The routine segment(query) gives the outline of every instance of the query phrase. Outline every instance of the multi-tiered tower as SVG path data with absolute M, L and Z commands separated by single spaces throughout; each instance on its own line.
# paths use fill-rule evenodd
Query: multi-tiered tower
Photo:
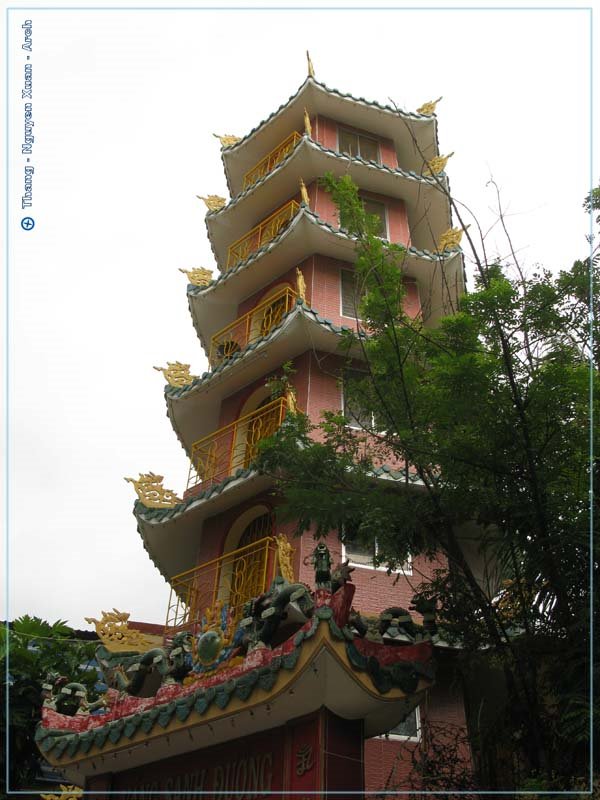
M 432 103 L 410 114 L 332 90 L 314 79 L 311 68 L 309 77 L 286 103 L 242 139 L 221 136 L 222 154 L 231 200 L 208 195 L 206 224 L 219 274 L 214 279 L 206 269 L 190 270 L 187 293 L 193 322 L 211 367 L 202 377 L 192 377 L 187 366 L 176 363 L 165 368 L 168 417 L 191 462 L 188 483 L 180 498 L 163 488 L 160 477 L 151 473 L 134 482 L 139 498 L 134 508 L 139 530 L 150 558 L 172 587 L 165 628 L 166 641 L 189 632 L 197 638 L 196 674 L 215 674 L 226 667 L 230 685 L 235 676 L 272 661 L 251 648 L 242 665 L 235 668 L 235 627 L 255 631 L 249 600 L 266 592 L 278 575 L 291 585 L 284 617 L 311 631 L 309 619 L 330 619 L 322 607 L 332 605 L 334 618 L 345 631 L 349 670 L 367 670 L 368 657 L 379 658 L 377 631 L 373 643 L 359 644 L 370 636 L 347 627 L 351 593 L 343 575 L 333 587 L 325 580 L 315 596 L 316 618 L 304 603 L 302 584 L 314 584 L 314 541 L 309 533 L 298 539 L 292 536 L 293 526 L 275 525 L 275 499 L 269 477 L 259 474 L 253 465 L 258 442 L 278 429 L 289 410 L 301 409 L 316 423 L 324 410 L 337 412 L 344 406 L 339 376 L 343 361 L 338 351 L 342 330 L 357 325 L 354 276 L 355 242 L 340 223 L 335 205 L 318 180 L 327 172 L 353 177 L 368 212 L 381 218 L 381 236 L 404 246 L 405 311 L 431 326 L 451 308 L 464 289 L 461 251 L 439 248 L 452 223 L 439 147 Z M 402 785 L 402 774 L 388 782 L 399 748 L 417 746 L 419 711 L 465 725 L 461 699 L 449 689 L 443 667 L 425 705 L 426 674 L 405 685 L 398 678 L 373 676 L 372 698 L 367 701 L 350 680 L 344 702 L 329 683 L 319 688 L 323 698 L 317 702 L 344 718 L 363 721 L 358 736 L 369 735 L 364 752 L 366 789 Z M 372 565 L 371 554 L 353 546 L 343 547 L 335 530 L 327 540 L 333 564 L 347 558 L 355 568 L 352 578 L 362 612 L 377 613 L 386 607 L 407 608 L 412 598 L 411 569 L 427 575 L 433 565 L 417 559 L 396 577 Z M 395 646 L 380 664 L 425 658 L 424 652 L 398 648 L 412 641 L 392 612 L 379 624 Z M 277 720 L 231 716 L 238 735 L 268 729 L 286 719 L 285 705 Z M 284 382 L 278 397 L 267 383 L 287 361 L 293 365 L 293 386 Z M 121 658 L 120 669 L 141 675 L 162 657 L 147 660 L 132 655 L 131 663 Z M 281 785 L 292 787 L 308 770 L 308 755 Z M 308 690 L 299 683 L 287 701 L 292 717 L 312 703 L 296 706 L 291 696 Z M 194 749 L 175 727 L 171 733 L 179 752 Z M 291 647 L 288 633 L 269 634 L 269 644 Z M 126 677 L 134 695 L 143 696 L 141 680 Z M 400 685 L 411 701 L 391 703 Z M 101 661 L 110 672 L 113 655 L 101 652 Z M 177 709 L 174 698 L 170 716 L 164 711 L 167 726 Z M 384 467 L 385 479 L 395 479 L 394 469 Z M 218 742 L 226 735 L 215 720 Z M 297 753 L 308 753 L 309 744 L 301 744 Z M 262 612 L 265 622 L 278 612 Z M 136 754 L 135 764 L 149 759 Z

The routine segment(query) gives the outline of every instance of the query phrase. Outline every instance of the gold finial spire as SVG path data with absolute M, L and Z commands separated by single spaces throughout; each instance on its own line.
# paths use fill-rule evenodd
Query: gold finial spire
M 309 115 L 306 108 L 304 108 L 304 130 L 306 135 L 312 138 L 312 128 Z
M 190 375 L 190 365 L 175 361 L 177 362 L 167 362 L 167 367 L 152 367 L 157 371 L 162 372 L 169 385 L 175 387 L 181 388 L 190 385 L 198 376 Z
M 299 298 L 304 302 L 306 301 L 306 284 L 302 270 L 298 267 L 296 267 L 296 275 L 297 293 Z
M 302 178 L 300 178 L 300 191 L 302 202 L 303 203 L 308 206 L 310 205 L 309 197 L 306 186 Z
M 463 228 L 450 228 L 441 235 L 438 244 L 438 250 L 440 252 L 458 247 L 460 243 L 463 233 Z
M 213 133 L 214 137 L 219 139 L 222 149 L 227 148 L 232 146 L 236 144 L 241 141 L 240 137 L 232 135 L 219 135 Z
M 163 477 L 150 472 L 145 474 L 140 473 L 138 481 L 132 478 L 125 477 L 124 480 L 132 483 L 139 499 L 142 504 L 149 508 L 170 508 L 183 502 L 172 490 L 166 489 L 162 486 Z
M 224 207 L 227 203 L 226 199 L 220 196 L 216 195 L 209 195 L 205 197 L 203 196 L 195 196 L 199 199 L 203 200 L 207 207 L 209 212 L 213 212 L 218 211 Z
M 188 277 L 189 283 L 198 287 L 206 286 L 212 281 L 212 271 L 205 268 L 200 267 L 189 270 L 179 268 L 179 272 L 186 274 Z
M 306 52 L 308 71 L 308 75 L 309 77 L 314 79 L 315 78 L 315 74 L 313 65 L 310 56 L 308 49 Z
M 417 109 L 417 113 L 422 115 L 431 116 L 435 111 L 436 106 L 443 98 L 441 96 L 434 101 L 430 101 L 425 103 Z
M 423 173 L 426 175 L 436 175 L 444 171 L 447 162 L 452 155 L 454 155 L 454 152 L 453 152 L 445 156 L 438 155 L 433 158 L 427 162 L 427 166 Z

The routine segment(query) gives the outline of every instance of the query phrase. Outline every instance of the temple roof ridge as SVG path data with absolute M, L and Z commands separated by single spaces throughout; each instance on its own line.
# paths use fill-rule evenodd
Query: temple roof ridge
M 382 111 L 415 121 L 422 122 L 436 121 L 436 114 L 430 115 L 407 111 L 361 97 L 356 97 L 349 93 L 330 87 L 315 78 L 308 76 L 300 86 L 297 91 L 268 116 L 262 120 L 235 144 L 222 148 L 223 154 L 237 151 L 260 130 L 269 123 L 290 105 L 302 92 L 307 86 L 311 84 L 328 93 L 347 100 L 376 108 Z

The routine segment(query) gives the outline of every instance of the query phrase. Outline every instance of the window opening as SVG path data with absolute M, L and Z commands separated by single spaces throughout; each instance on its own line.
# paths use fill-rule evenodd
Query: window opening
M 373 161 L 380 164 L 379 147 L 378 140 L 340 128 L 338 132 L 339 151 L 347 154 L 351 156 L 357 156 L 367 161 Z

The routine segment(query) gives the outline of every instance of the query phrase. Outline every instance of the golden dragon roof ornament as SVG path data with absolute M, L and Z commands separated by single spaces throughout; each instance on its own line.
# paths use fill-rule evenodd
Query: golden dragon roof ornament
M 430 116 L 434 114 L 437 105 L 442 99 L 442 95 L 434 101 L 430 101 L 425 103 L 418 108 L 416 113 L 423 115 Z
M 441 235 L 437 246 L 439 251 L 449 250 L 458 247 L 462 238 L 463 232 L 463 228 L 450 228 Z
M 440 155 L 436 156 L 427 162 L 427 166 L 424 171 L 424 175 L 436 175 L 443 172 L 449 159 L 454 155 L 454 151 L 449 154 L 444 156 Z
M 220 210 L 226 205 L 227 201 L 226 199 L 222 197 L 217 195 L 199 196 L 197 195 L 196 197 L 204 202 L 208 209 L 208 212 L 215 212 Z
M 112 612 L 101 611 L 102 616 L 100 620 L 93 618 L 85 617 L 85 621 L 95 625 L 96 633 L 107 649 L 112 651 L 121 650 L 143 650 L 152 647 L 153 643 L 149 640 L 139 631 L 128 627 L 129 612 L 121 612 L 114 607 Z
M 162 372 L 169 385 L 173 387 L 182 388 L 191 385 L 198 376 L 190 375 L 190 365 L 176 361 L 177 362 L 167 362 L 167 367 L 152 367 L 157 371 Z
M 141 503 L 148 508 L 171 508 L 183 502 L 172 490 L 166 489 L 162 486 L 163 477 L 150 472 L 145 474 L 140 473 L 138 481 L 125 476 L 124 480 L 133 484 L 138 497 Z
M 212 280 L 213 271 L 202 267 L 198 267 L 190 270 L 186 270 L 182 268 L 178 268 L 180 272 L 187 275 L 190 284 L 201 287 L 209 285 Z
M 79 800 L 83 794 L 83 789 L 74 785 L 66 785 L 60 784 L 60 794 L 41 794 L 40 796 L 41 800 Z
M 233 135 L 219 135 L 213 133 L 214 137 L 219 139 L 221 146 L 223 149 L 234 146 L 236 144 L 241 140 L 241 138 Z

